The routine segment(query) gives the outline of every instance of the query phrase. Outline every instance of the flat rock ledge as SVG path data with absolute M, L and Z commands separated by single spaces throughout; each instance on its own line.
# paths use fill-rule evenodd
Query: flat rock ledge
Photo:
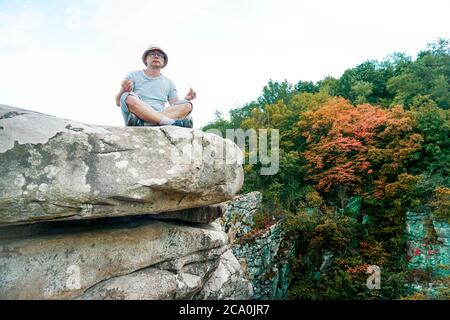
M 242 152 L 232 141 L 197 130 L 170 126 L 156 127 L 104 127 L 84 124 L 31 111 L 0 105 L 0 194 L 0 226 L 20 225 L 44 221 L 73 220 L 148 214 L 157 214 L 202 207 L 230 200 L 240 189 L 243 183 Z
M 251 284 L 242 277 L 243 272 L 230 250 L 226 234 L 220 230 L 220 226 L 215 224 L 192 227 L 173 222 L 162 222 L 142 217 L 130 217 L 125 219 L 119 218 L 88 221 L 60 222 L 58 227 L 44 228 L 36 234 L 0 240 L 0 299 L 205 299 L 249 299 L 253 293 Z

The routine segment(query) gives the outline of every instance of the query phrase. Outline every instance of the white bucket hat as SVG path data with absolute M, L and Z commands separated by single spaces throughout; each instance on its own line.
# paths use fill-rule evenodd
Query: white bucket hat
M 161 46 L 154 44 L 150 44 L 144 52 L 142 56 L 142 60 L 145 65 L 147 65 L 146 61 L 146 57 L 147 57 L 149 51 L 157 50 L 163 53 L 164 57 L 164 64 L 162 68 L 163 68 L 167 65 L 168 61 L 168 57 L 166 53 L 161 47 Z

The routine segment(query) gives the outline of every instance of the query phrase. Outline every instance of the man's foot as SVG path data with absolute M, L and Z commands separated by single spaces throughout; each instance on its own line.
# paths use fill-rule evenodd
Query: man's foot
M 186 118 L 178 120 L 175 120 L 175 123 L 172 125 L 188 128 L 193 128 L 193 124 L 192 115 L 188 115 Z
M 176 126 L 188 128 L 193 128 L 193 122 L 191 117 L 190 117 L 183 119 L 179 119 L 175 120 L 175 121 L 173 125 Z
M 127 126 L 142 126 L 144 125 L 144 121 L 143 121 L 134 114 L 130 112 L 128 117 Z

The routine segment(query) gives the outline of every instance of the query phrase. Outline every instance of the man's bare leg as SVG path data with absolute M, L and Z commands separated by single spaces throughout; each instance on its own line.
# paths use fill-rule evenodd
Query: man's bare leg
M 162 114 L 169 118 L 174 119 L 183 119 L 187 117 L 192 111 L 192 105 L 188 102 L 180 104 L 170 106 L 164 109 L 161 113 Z
M 152 107 L 135 96 L 129 95 L 125 101 L 127 105 L 129 111 L 142 120 L 151 125 L 173 125 L 177 119 L 185 119 L 192 111 L 192 104 L 189 102 L 171 106 L 160 112 L 155 111 Z M 184 124 L 181 126 L 185 126 L 189 124 Z
M 144 121 L 149 122 L 153 122 L 159 124 L 164 116 L 169 117 L 156 111 L 150 106 L 141 100 L 134 96 L 128 95 L 125 101 L 128 107 L 128 110 Z

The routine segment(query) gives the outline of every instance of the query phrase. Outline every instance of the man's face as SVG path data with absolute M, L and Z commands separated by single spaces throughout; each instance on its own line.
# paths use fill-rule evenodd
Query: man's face
M 161 51 L 157 50 L 151 50 L 153 51 L 149 51 L 146 57 L 147 65 L 149 65 L 153 67 L 157 67 L 162 68 L 164 65 L 164 55 Z

